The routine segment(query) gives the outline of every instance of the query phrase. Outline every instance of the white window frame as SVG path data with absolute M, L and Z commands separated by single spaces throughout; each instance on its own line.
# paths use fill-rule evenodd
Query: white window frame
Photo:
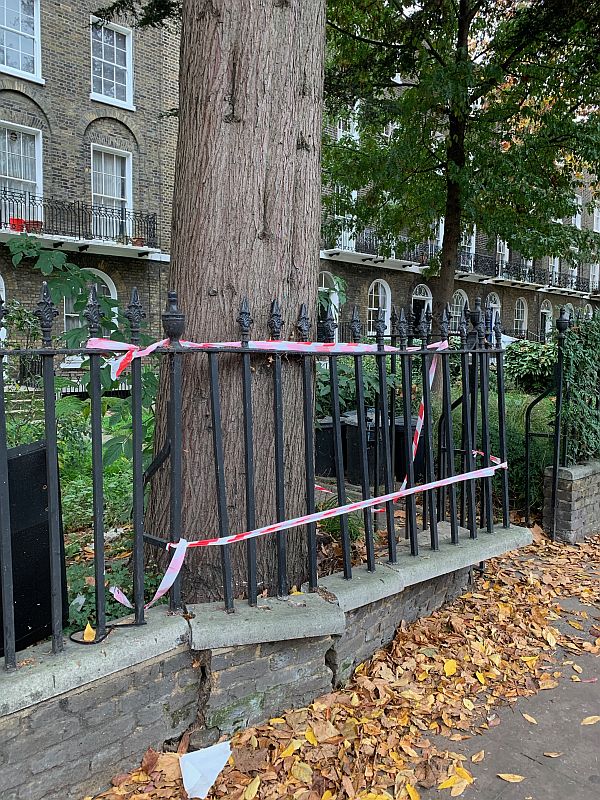
M 507 240 L 504 240 L 497 236 L 497 242 L 496 246 L 497 258 L 499 266 L 503 267 L 507 266 L 510 260 L 510 249 Z
M 35 140 L 35 162 L 36 190 L 33 194 L 40 198 L 43 197 L 43 169 L 42 154 L 43 146 L 41 130 L 21 125 L 5 120 L 0 119 L 0 128 L 5 128 L 34 136 Z M 42 212 L 41 208 L 38 210 L 41 216 Z
M 551 284 L 557 280 L 560 274 L 560 257 L 556 256 L 549 256 L 549 279 Z
M 432 303 L 433 299 L 431 291 L 427 285 L 423 283 L 421 283 L 415 286 L 411 294 L 411 311 L 414 315 L 414 299 L 423 300 L 425 303 L 425 307 L 426 311 L 432 312 Z M 419 323 L 419 319 L 415 318 L 414 321 L 415 325 Z
M 8 66 L 4 65 L 0 65 L 0 73 L 12 75 L 39 84 L 44 85 L 46 81 L 42 78 L 41 59 L 41 36 L 40 13 L 40 0 L 34 0 L 34 61 L 35 71 L 31 73 Z
M 564 306 L 567 318 L 574 322 L 575 318 L 575 310 L 573 304 L 569 302 L 569 303 L 564 304 L 566 305 Z
M 571 223 L 576 229 L 581 230 L 582 226 L 582 198 L 580 194 L 575 194 L 574 198 L 574 202 L 576 206 L 575 214 L 572 215 L 571 219 Z
M 593 311 L 594 313 L 593 307 L 590 303 L 586 303 L 583 310 L 584 316 L 585 318 L 590 319 L 593 315 Z
M 599 289 L 600 271 L 600 264 L 596 263 L 592 263 L 590 266 L 590 290 L 593 291 Z
M 600 207 L 596 206 L 593 211 L 593 231 L 600 234 Z
M 547 340 L 552 334 L 553 322 L 553 309 L 552 304 L 549 299 L 544 299 L 541 304 L 540 309 L 540 333 L 543 333 L 545 339 Z M 545 319 L 545 326 L 542 332 L 542 324 Z
M 90 180 L 90 186 L 92 202 L 92 206 L 94 205 L 93 201 L 94 195 L 94 152 L 99 151 L 126 158 L 126 197 L 125 199 L 127 211 L 133 211 L 132 163 L 132 152 L 108 147 L 92 143 L 90 146 L 90 163 L 91 167 Z M 127 236 L 131 235 L 128 225 L 128 229 Z
M 465 291 L 461 289 L 456 289 L 453 294 L 452 301 L 451 310 L 450 331 L 453 333 L 458 333 L 461 319 L 465 306 L 468 302 L 468 297 Z M 460 306 L 460 313 L 456 312 L 460 304 L 454 301 L 459 295 L 463 303 Z
M 327 270 L 320 270 L 318 278 L 318 292 L 327 291 L 331 304 L 332 317 L 337 324 L 339 321 L 339 296 L 337 291 L 335 288 L 335 276 Z M 339 339 L 339 327 L 335 329 L 334 336 L 334 342 L 337 343 Z M 320 305 L 319 307 L 319 316 L 321 312 Z
M 514 316 L 514 329 L 516 333 L 526 334 L 528 322 L 528 307 L 527 300 L 523 297 L 518 297 L 515 303 Z
M 496 325 L 495 324 L 495 314 L 497 314 L 501 321 L 501 303 L 499 295 L 494 291 L 491 292 L 489 292 L 486 298 L 485 305 L 491 309 L 492 313 L 492 326 Z
M 113 23 L 105 22 L 91 14 L 90 19 L 90 37 L 89 41 L 90 51 L 90 99 L 94 101 L 128 110 L 135 111 L 134 98 L 134 52 L 133 29 Z M 93 56 L 92 52 L 93 42 L 92 35 L 95 27 L 106 28 L 115 32 L 123 34 L 126 38 L 127 43 L 126 56 L 126 100 L 124 101 L 106 96 L 93 91 Z
M 466 230 L 462 232 L 459 250 L 459 262 L 462 270 L 466 269 L 470 272 L 472 272 L 474 268 L 476 237 L 476 227 L 475 224 L 470 232 Z
M 378 278 L 371 283 L 368 290 L 367 315 L 367 336 L 376 336 L 374 325 L 377 319 L 376 314 L 379 308 L 371 305 L 371 294 L 377 283 L 383 287 L 385 304 L 384 307 L 386 328 L 384 336 L 391 336 L 391 289 L 389 285 L 384 279 Z

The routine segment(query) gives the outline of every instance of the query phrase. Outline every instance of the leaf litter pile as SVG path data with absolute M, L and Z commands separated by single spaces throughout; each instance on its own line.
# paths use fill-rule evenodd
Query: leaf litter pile
M 576 681 L 586 681 L 574 660 L 561 669 L 555 651 L 558 644 L 574 657 L 584 652 L 600 656 L 600 536 L 578 546 L 549 543 L 537 528 L 533 546 L 487 563 L 485 572 L 464 595 L 428 617 L 400 628 L 393 643 L 357 668 L 349 686 L 319 698 L 307 708 L 290 711 L 265 723 L 233 735 L 231 758 L 209 794 L 210 800 L 263 800 L 420 800 L 419 788 L 438 787 L 441 796 L 460 797 L 474 779 L 465 756 L 452 751 L 452 743 L 480 734 L 501 723 L 495 711 L 499 705 L 513 704 L 520 698 L 557 687 L 561 675 Z M 113 779 L 113 787 L 97 797 L 106 800 L 186 799 L 179 772 L 177 754 L 148 751 L 139 770 Z M 564 612 L 557 603 L 560 597 L 574 597 L 589 607 L 589 611 Z M 566 614 L 573 634 L 561 634 L 552 623 Z M 431 736 L 440 734 L 449 740 L 446 748 L 432 744 Z M 524 776 L 502 773 L 497 778 L 517 784 Z M 484 749 L 470 757 L 475 764 L 486 758 Z M 581 724 L 596 724 L 600 717 L 587 717 Z M 534 717 L 523 715 L 528 722 L 536 724 Z M 546 753 L 548 759 L 562 754 Z

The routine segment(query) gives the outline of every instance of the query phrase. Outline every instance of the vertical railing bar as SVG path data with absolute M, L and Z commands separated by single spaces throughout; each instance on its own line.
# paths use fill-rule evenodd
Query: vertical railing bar
M 0 588 L 2 596 L 3 633 L 4 651 L 4 665 L 7 672 L 16 669 L 16 650 L 14 618 L 14 606 L 12 546 L 12 540 L 7 449 L 6 414 L 4 388 L 4 363 L 0 362 Z M 3 299 L 0 297 L 0 325 L 4 314 Z
M 168 361 L 170 388 L 170 399 L 168 419 L 168 434 L 170 445 L 170 527 L 169 536 L 171 544 L 178 542 L 182 535 L 182 358 L 180 338 L 183 333 L 185 319 L 177 304 L 177 294 L 169 290 L 166 308 L 162 315 L 163 329 L 169 341 L 170 352 L 167 357 Z M 170 591 L 169 603 L 171 611 L 178 611 L 182 609 L 181 590 L 181 580 L 179 575 Z
M 489 466 L 490 460 L 489 402 L 488 392 L 489 388 L 489 373 L 490 357 L 487 351 L 489 344 L 480 326 L 479 339 L 479 353 L 481 380 L 480 381 L 481 403 L 482 437 L 482 448 L 484 465 Z M 486 528 L 489 533 L 493 533 L 493 511 L 492 478 L 488 477 L 483 479 L 485 513 L 484 518 Z
M 307 514 L 315 513 L 315 466 L 314 462 L 315 454 L 313 409 L 313 357 L 308 355 L 302 356 L 303 414 L 305 457 L 306 504 Z M 308 578 L 309 590 L 313 592 L 318 589 L 317 556 L 316 523 L 308 523 L 307 528 L 308 560 Z M 306 304 L 302 304 L 296 325 L 301 341 L 308 341 L 310 325 Z
M 393 477 L 391 459 L 391 447 L 389 431 L 389 419 L 387 381 L 387 368 L 384 338 L 386 327 L 385 312 L 383 308 L 379 308 L 375 326 L 377 349 L 376 359 L 378 372 L 381 429 L 383 450 L 384 484 L 386 495 L 393 492 Z M 394 507 L 393 501 L 388 501 L 385 505 L 389 562 L 394 564 L 397 560 L 397 547 L 395 526 Z
M 56 403 L 53 354 L 42 352 L 42 368 L 45 430 L 48 504 L 48 515 L 50 546 L 51 623 L 52 631 L 52 650 L 55 654 L 63 650 L 62 618 L 63 612 L 61 527 L 60 517 Z M 47 349 L 52 347 L 52 323 L 58 311 L 51 299 L 47 282 L 43 282 L 40 299 L 37 305 L 36 315 L 40 321 L 43 348 Z
M 251 357 L 248 351 L 251 325 L 253 321 L 251 317 L 247 299 L 244 297 L 237 320 L 241 328 L 242 360 L 242 391 L 244 443 L 245 488 L 246 522 L 247 530 L 253 530 L 256 526 L 253 427 L 252 393 L 251 382 Z M 247 580 L 248 586 L 248 604 L 256 607 L 258 594 L 257 581 L 257 570 L 256 541 L 253 537 L 246 541 Z
M 370 496 L 368 457 L 367 422 L 365 403 L 363 360 L 362 355 L 354 356 L 355 385 L 359 442 L 359 453 L 361 472 L 361 487 L 362 499 L 366 501 Z M 363 520 L 365 535 L 365 541 L 367 561 L 367 571 L 375 572 L 375 561 L 373 527 L 373 512 L 371 508 L 363 509 Z M 361 328 L 358 307 L 354 305 L 350 327 L 352 334 L 352 340 L 356 343 L 360 342 Z
M 142 365 L 140 359 L 134 359 L 131 364 L 131 393 L 132 439 L 133 517 L 133 589 L 135 625 L 143 625 L 145 613 L 144 608 L 144 493 L 143 435 L 142 390 Z M 140 342 L 140 326 L 145 314 L 140 303 L 138 289 L 134 287 L 125 314 L 130 324 L 131 343 L 137 346 Z
M 503 463 L 507 460 L 506 417 L 506 406 L 504 372 L 504 354 L 502 346 L 502 332 L 499 315 L 496 311 L 496 318 L 494 323 L 495 341 L 497 351 L 496 359 L 498 405 L 499 429 L 499 457 Z M 505 529 L 510 526 L 509 509 L 508 471 L 503 469 L 500 476 L 502 491 L 502 524 Z M 525 448 L 529 448 L 529 437 L 526 436 Z M 528 455 L 526 457 L 526 469 L 529 469 Z M 528 503 L 525 514 L 529 515 Z
M 331 410 L 333 429 L 334 458 L 336 470 L 336 478 L 337 500 L 338 505 L 346 505 L 345 479 L 341 422 L 341 412 L 339 392 L 339 382 L 337 357 L 333 355 L 328 357 L 330 384 Z M 352 578 L 351 548 L 347 513 L 339 516 L 344 578 L 348 579 Z M 326 316 L 322 324 L 325 342 L 333 342 L 337 325 L 334 319 L 331 305 L 329 305 Z
M 470 357 L 467 351 L 467 322 L 469 311 L 465 304 L 460 322 L 461 352 L 462 415 L 463 423 L 463 457 L 464 469 L 469 472 L 475 469 L 475 460 L 474 456 L 475 442 L 471 425 L 471 412 L 470 405 L 471 401 L 470 386 Z M 476 489 L 476 485 L 474 480 L 465 481 L 464 494 L 466 498 L 466 517 L 471 539 L 477 538 Z
M 556 326 L 558 333 L 558 345 L 556 379 L 556 401 L 553 448 L 553 465 L 551 498 L 552 526 L 551 537 L 552 541 L 556 541 L 556 532 L 557 524 L 556 515 L 560 461 L 560 449 L 563 403 L 564 363 L 564 342 L 569 324 L 565 314 L 565 308 L 561 307 L 559 317 L 556 322 Z
M 412 395 L 410 354 L 407 350 L 408 343 L 407 332 L 407 324 L 404 309 L 401 309 L 399 325 L 400 331 L 400 346 L 402 351 L 400 355 L 402 388 L 403 419 L 404 433 L 403 441 L 406 466 L 406 488 L 411 488 L 414 484 L 414 467 L 412 453 L 412 414 L 411 399 Z M 406 522 L 407 530 L 410 541 L 411 555 L 416 556 L 419 552 L 418 531 L 417 527 L 415 499 L 414 495 L 407 495 L 406 500 Z
M 219 385 L 218 360 L 218 354 L 208 352 L 209 370 L 209 385 L 211 405 L 211 416 L 213 447 L 217 493 L 219 532 L 220 538 L 229 535 L 229 523 L 225 485 L 221 409 Z M 229 546 L 221 546 L 221 561 L 225 608 L 230 614 L 234 609 L 232 570 Z
M 104 502 L 103 479 L 101 375 L 100 355 L 90 353 L 90 381 L 89 392 L 90 396 L 92 477 L 92 498 L 94 553 L 95 599 L 96 621 L 96 642 L 106 637 L 105 569 L 104 532 Z M 97 297 L 97 286 L 91 285 L 88 302 L 84 314 L 87 321 L 90 337 L 96 336 L 100 329 L 100 309 Z
M 450 366 L 449 361 L 451 353 L 449 348 L 440 353 L 442 361 L 442 386 L 446 455 L 446 477 L 453 477 L 455 464 L 451 392 Z M 452 483 L 448 488 L 450 528 L 451 532 L 451 540 L 452 544 L 458 544 L 458 530 L 456 484 Z M 440 327 L 442 340 L 448 341 L 449 333 L 449 316 L 447 307 L 444 307 Z
M 273 358 L 274 428 L 275 470 L 276 516 L 278 522 L 285 521 L 284 433 L 282 385 L 282 361 L 280 353 L 274 353 Z M 279 597 L 285 597 L 288 593 L 287 568 L 287 540 L 285 531 L 279 531 L 276 535 L 277 561 L 278 573 L 277 580 Z M 277 340 L 281 339 L 282 319 L 279 303 L 275 299 L 271 306 L 271 314 L 268 323 L 272 339 Z
M 431 399 L 431 390 L 429 380 L 429 373 L 431 362 L 436 356 L 430 354 L 427 348 L 429 337 L 429 324 L 424 311 L 419 324 L 419 331 L 421 338 L 421 352 L 423 411 L 423 427 L 422 431 L 425 466 L 425 482 L 429 483 L 435 481 L 435 468 L 433 442 Z M 430 523 L 430 541 L 432 550 L 439 550 L 439 542 L 437 523 L 436 491 L 428 491 L 423 499 L 424 530 L 429 516 Z M 427 508 L 429 508 L 429 514 L 427 515 Z
M 380 496 L 380 485 L 379 480 L 381 465 L 381 459 L 380 436 L 381 431 L 380 418 L 380 411 L 379 392 L 375 392 L 374 399 L 374 419 L 373 423 L 374 445 L 374 467 L 373 492 L 375 497 Z M 377 532 L 380 528 L 378 515 L 375 515 L 373 520 L 374 532 Z

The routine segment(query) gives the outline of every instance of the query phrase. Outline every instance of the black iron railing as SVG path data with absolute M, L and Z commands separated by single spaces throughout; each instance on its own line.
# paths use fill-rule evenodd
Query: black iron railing
M 85 240 L 101 240 L 154 248 L 159 246 L 157 222 L 157 215 L 144 213 L 124 208 L 115 208 L 98 205 L 91 205 L 81 201 L 65 201 L 52 198 L 44 198 L 30 193 L 1 189 L 0 194 L 0 230 L 18 233 L 24 232 L 69 237 Z
M 341 393 L 354 384 L 357 436 L 352 452 L 360 478 L 360 497 L 365 502 L 398 491 L 397 457 L 409 491 L 417 485 L 412 453 L 416 397 L 422 397 L 423 431 L 420 444 L 425 482 L 429 485 L 443 478 L 447 484 L 420 491 L 421 505 L 413 492 L 386 503 L 379 538 L 370 508 L 361 509 L 367 569 L 376 571 L 379 559 L 397 563 L 399 551 L 416 556 L 423 548 L 437 550 L 442 540 L 465 543 L 477 537 L 480 528 L 492 533 L 497 509 L 503 527 L 508 527 L 508 478 L 504 468 L 499 473 L 500 498 L 494 502 L 491 472 L 475 479 L 459 478 L 474 469 L 478 452 L 485 467 L 491 465 L 490 426 L 497 419 L 498 459 L 506 461 L 503 366 L 499 318 L 492 329 L 491 311 L 482 312 L 480 301 L 460 319 L 458 335 L 449 342 L 449 314 L 446 309 L 435 325 L 429 312 L 416 321 L 393 309 L 388 332 L 384 309 L 379 309 L 375 326 L 376 344 L 363 352 L 299 348 L 292 342 L 278 344 L 283 328 L 282 310 L 274 300 L 259 348 L 250 341 L 253 322 L 249 305 L 243 301 L 238 317 L 240 343 L 193 350 L 180 345 L 185 319 L 171 291 L 163 318 L 164 333 L 171 345 L 156 350 L 149 361 L 165 365 L 162 407 L 168 410 L 153 464 L 143 473 L 143 376 L 141 359 L 134 359 L 129 368 L 133 471 L 131 494 L 133 513 L 133 601 L 136 625 L 144 622 L 144 544 L 162 549 L 183 537 L 193 539 L 195 534 L 228 536 L 233 513 L 239 513 L 247 530 L 311 513 L 317 508 L 315 478 L 315 394 L 329 397 L 331 445 L 338 506 L 344 505 L 347 468 Z M 46 482 L 50 550 L 52 651 L 63 650 L 63 611 L 60 502 L 55 367 L 68 356 L 89 356 L 90 434 L 92 458 L 96 641 L 102 641 L 110 627 L 106 618 L 104 532 L 103 406 L 101 369 L 107 351 L 54 348 L 52 329 L 57 310 L 44 283 L 37 311 L 42 333 L 42 348 L 0 350 L 4 368 L 0 373 L 0 556 L 3 570 L 2 593 L 5 666 L 16 667 L 10 507 L 8 488 L 6 404 L 4 386 L 13 361 L 25 356 L 40 359 L 46 450 Z M 257 562 L 256 540 L 246 539 L 244 559 L 232 558 L 229 546 L 208 549 L 219 552 L 222 597 L 229 612 L 238 597 L 255 606 L 263 585 L 282 596 L 292 589 L 286 548 L 289 535 L 283 531 L 269 534 L 261 547 L 273 549 L 273 559 Z M 214 469 L 195 476 L 189 431 L 184 425 L 184 384 L 193 374 L 206 386 L 206 412 L 211 420 L 208 446 Z M 163 468 L 160 484 L 168 487 L 169 512 L 161 530 L 152 530 L 144 511 L 145 486 Z M 307 546 L 295 548 L 310 590 L 316 591 L 318 576 L 316 519 L 297 527 Z M 188 522 L 183 492 L 191 485 L 202 487 L 199 496 L 213 494 L 205 513 L 216 514 L 215 530 L 204 531 L 204 519 Z M 343 575 L 350 580 L 358 555 L 351 547 L 348 510 L 338 516 Z M 143 312 L 136 289 L 125 312 L 131 328 L 131 343 L 138 346 Z M 298 452 L 304 452 L 302 490 L 293 502 L 290 496 L 288 458 L 298 459 Z M 101 320 L 96 290 L 93 286 L 85 313 L 91 338 L 98 335 Z M 370 477 L 366 405 L 375 417 L 375 475 Z M 441 411 L 431 397 L 428 372 L 435 357 L 441 388 Z M 310 324 L 304 304 L 296 321 L 297 339 L 307 342 Z M 334 340 L 336 326 L 330 308 L 321 328 L 327 343 Z M 359 342 L 364 330 L 355 307 L 349 329 L 353 342 Z M 315 383 L 315 360 L 328 360 L 326 386 Z M 181 586 L 178 578 L 170 592 L 171 609 L 182 608 Z M 451 397 L 451 368 L 461 376 L 459 397 Z M 489 395 L 490 364 L 495 365 L 497 393 Z M 230 427 L 234 411 L 239 420 L 240 445 Z M 258 391 L 262 399 L 260 429 L 255 421 Z M 304 446 L 288 449 L 293 430 Z M 403 506 L 406 523 L 398 524 L 397 505 Z M 232 399 L 231 381 L 237 381 L 239 399 Z M 452 411 L 458 404 L 462 410 L 459 423 Z M 254 447 L 255 436 L 261 439 L 261 453 Z M 399 419 L 405 435 L 395 433 Z M 269 472 L 260 478 L 258 463 Z M 234 501 L 230 494 L 234 485 L 239 488 Z M 396 349 L 385 349 L 386 340 Z

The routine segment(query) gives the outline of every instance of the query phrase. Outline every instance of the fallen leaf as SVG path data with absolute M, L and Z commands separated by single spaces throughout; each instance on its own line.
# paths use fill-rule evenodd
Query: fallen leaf
M 485 755 L 485 751 L 483 750 L 478 751 L 478 752 L 471 756 L 471 761 L 474 763 L 479 763 L 484 760 Z
M 498 773 L 497 776 L 503 780 L 507 782 L 514 783 L 519 783 L 523 781 L 525 777 L 517 774 L 503 773 Z
M 252 800 L 256 797 L 261 781 L 260 777 L 256 776 L 248 785 L 245 790 L 243 796 L 243 800 Z
M 141 764 L 141 769 L 146 775 L 150 775 L 154 770 L 158 761 L 159 757 L 159 753 L 153 749 L 149 748 L 144 755 Z
M 455 769 L 455 773 L 461 778 L 469 784 L 473 783 L 474 779 L 472 775 L 465 768 L 461 766 L 457 766 Z
M 304 735 L 306 739 L 311 745 L 315 746 L 319 743 L 318 742 L 312 728 L 311 729 L 310 727 L 306 730 Z
M 292 739 L 288 746 L 281 752 L 279 758 L 284 759 L 288 757 L 303 746 L 303 741 L 296 739 Z
M 525 720 L 532 724 L 538 725 L 536 724 L 538 724 L 536 719 L 532 716 L 526 713 L 522 712 L 522 715 Z
M 557 758 L 563 755 L 563 753 L 561 752 L 545 752 L 542 754 L 546 757 L 551 758 Z
M 451 677 L 456 673 L 457 669 L 457 664 L 456 660 L 452 659 L 444 660 L 444 672 L 447 677 Z
M 597 723 L 600 722 L 600 715 L 595 715 L 584 718 L 581 722 L 581 725 L 586 725 L 584 726 L 593 725 Z
M 449 777 L 437 786 L 438 790 L 452 787 L 460 782 L 460 778 L 455 774 L 449 776 Z
M 451 797 L 457 797 L 462 794 L 469 784 L 466 780 L 459 780 L 451 789 L 450 793 Z
M 406 783 L 405 788 L 410 800 L 420 800 L 420 794 L 410 783 Z
M 88 643 L 94 641 L 96 636 L 96 632 L 94 628 L 88 622 L 84 630 L 83 635 L 83 641 Z
M 313 774 L 312 768 L 304 762 L 299 761 L 295 763 L 290 770 L 291 774 L 299 781 L 311 786 Z
M 339 736 L 339 732 L 332 723 L 327 720 L 322 721 L 315 721 L 312 727 L 313 732 L 315 737 L 320 744 L 328 740 Z

